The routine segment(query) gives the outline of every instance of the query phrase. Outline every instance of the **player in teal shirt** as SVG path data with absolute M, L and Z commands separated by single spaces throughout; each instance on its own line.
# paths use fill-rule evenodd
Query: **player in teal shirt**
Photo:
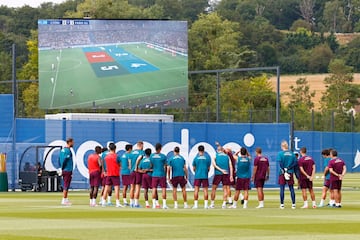
M 324 181 L 321 200 L 318 206 L 319 207 L 324 207 L 324 203 L 327 195 L 327 191 L 330 189 L 330 173 L 328 165 L 329 165 L 329 161 L 331 160 L 330 153 L 330 149 L 325 149 L 322 151 L 322 155 L 324 159 L 323 165 L 324 167 L 324 171 L 323 175 Z M 335 204 L 334 195 L 332 190 L 330 190 L 330 200 L 328 206 L 333 206 L 331 205 Z
M 166 177 L 166 172 L 167 158 L 164 154 L 155 152 L 157 153 L 155 153 L 151 154 L 150 159 L 150 163 L 151 161 L 153 171 L 152 176 L 153 177 Z
M 136 169 L 137 168 L 137 164 L 139 164 L 141 160 L 144 156 L 145 154 L 143 150 L 141 149 L 136 149 L 131 152 L 131 168 L 130 172 L 134 172 Z
M 215 157 L 213 160 L 213 164 L 215 171 L 215 175 L 213 179 L 211 197 L 211 201 L 210 208 L 214 208 L 215 207 L 215 203 L 216 191 L 219 184 L 222 183 L 223 187 L 223 199 L 222 208 L 226 208 L 226 202 L 228 195 L 230 187 L 230 183 L 232 182 L 233 178 L 232 173 L 233 175 L 233 170 L 231 161 L 228 155 L 224 151 L 223 147 L 219 145 L 217 148 L 217 152 Z
M 151 165 L 153 171 L 152 176 L 152 194 L 153 208 L 159 208 L 159 206 L 156 202 L 157 196 L 158 196 L 157 191 L 157 187 L 160 186 L 162 190 L 163 208 L 163 209 L 167 209 L 168 208 L 166 204 L 166 190 L 167 184 L 166 180 L 167 158 L 164 154 L 161 153 L 162 146 L 159 142 L 155 146 L 155 150 L 156 152 L 150 155 L 150 159 Z
M 293 168 L 296 166 L 297 160 L 293 152 L 292 152 L 287 149 L 278 153 L 278 155 L 277 159 L 280 164 L 279 175 L 283 175 L 286 172 L 290 174 L 293 174 L 295 169 Z
M 71 149 L 68 147 L 64 147 L 60 152 L 60 157 L 59 155 L 60 163 L 62 171 L 66 171 L 71 172 L 73 171 L 73 159 Z
M 248 193 L 250 188 L 251 166 L 251 161 L 250 156 L 246 148 L 242 147 L 240 150 L 240 154 L 238 155 L 239 151 L 235 156 L 236 162 L 236 174 L 237 178 L 236 183 L 236 189 L 233 204 L 230 208 L 236 208 L 237 206 L 237 202 L 239 198 L 241 191 L 244 191 L 243 200 L 243 208 L 247 208 L 248 198 L 249 194 Z
M 202 156 L 200 152 L 195 158 L 193 161 L 192 165 L 195 170 L 195 174 L 194 179 L 198 179 L 199 180 L 204 179 L 208 179 L 208 172 L 211 165 L 211 161 L 210 157 L 204 154 Z
M 289 150 L 288 144 L 286 141 L 282 141 L 281 146 L 282 152 L 281 150 L 278 154 L 277 161 L 279 162 L 280 168 L 279 173 L 280 195 L 280 209 L 284 209 L 284 196 L 285 186 L 287 183 L 291 194 L 292 204 L 292 208 L 295 209 L 296 207 L 295 201 L 294 180 L 294 166 L 296 165 L 297 161 L 295 156 L 293 152 Z
M 74 139 L 70 138 L 66 140 L 66 147 L 62 148 L 60 152 L 59 158 L 63 181 L 63 198 L 61 204 L 64 205 L 71 205 L 70 201 L 68 199 L 68 192 L 72 178 L 73 164 L 73 158 L 71 150 L 74 144 Z
M 105 185 L 107 173 L 107 170 L 105 158 L 109 151 L 107 147 L 103 147 L 102 149 L 102 153 L 101 153 L 100 157 L 102 164 L 102 170 L 101 177 L 102 187 L 101 196 L 102 196 L 104 195 Z M 106 195 L 108 195 L 107 204 L 110 205 L 111 205 L 112 188 L 111 188 L 109 193 Z M 99 204 L 102 205 L 102 197 L 101 197 L 101 200 Z
M 132 145 L 130 144 L 126 144 L 125 146 L 125 150 L 126 152 L 122 154 L 120 158 L 121 164 L 121 176 L 123 188 L 123 192 L 122 194 L 123 198 L 123 202 L 124 206 L 128 206 L 129 205 L 127 202 L 127 190 L 130 184 L 131 184 L 130 173 L 131 167 L 131 163 L 133 156 L 131 152 L 132 152 Z
M 138 167 L 138 171 L 142 173 L 142 186 L 144 190 L 144 195 L 146 208 L 150 208 L 149 202 L 148 199 L 148 190 L 152 188 L 151 184 L 152 178 L 152 172 L 150 158 L 151 153 L 151 149 L 147 148 L 146 150 L 145 148 L 145 156 L 140 162 Z
M 136 149 L 134 149 L 131 153 L 131 159 L 130 180 L 130 207 L 138 207 L 139 205 L 138 200 L 139 202 L 141 184 L 142 178 L 142 174 L 136 171 L 140 162 L 144 155 L 143 146 L 144 145 L 142 141 L 138 141 L 136 145 Z
M 229 166 L 229 159 L 228 155 L 224 153 L 222 149 L 216 153 L 215 162 L 216 160 L 216 165 L 223 170 L 228 174 L 230 173 L 230 167 L 231 163 Z M 217 168 L 215 168 L 215 175 L 223 175 L 224 173 L 225 172 L 221 171 Z
M 236 174 L 237 178 L 249 178 L 250 180 L 251 175 L 251 171 L 250 169 L 251 165 L 251 161 L 249 157 L 245 155 L 239 155 L 238 158 L 236 166 L 237 167 Z
M 100 157 L 102 161 L 103 171 L 106 175 L 106 163 L 105 158 L 108 153 L 109 153 L 108 148 L 104 147 L 106 148 L 103 148 L 102 152 Z
M 211 164 L 211 160 L 209 156 L 205 154 L 205 149 L 203 145 L 199 145 L 198 148 L 198 154 L 194 159 L 192 164 L 194 172 L 195 172 L 194 189 L 194 204 L 193 209 L 197 209 L 198 207 L 198 196 L 199 190 L 201 186 L 203 187 L 204 197 L 204 208 L 207 209 L 208 207 L 208 188 L 209 184 L 208 177 L 208 173 L 210 169 Z
M 188 208 L 187 202 L 187 198 L 186 187 L 188 176 L 188 171 L 187 166 L 185 160 L 180 154 L 180 148 L 175 146 L 174 151 L 174 156 L 169 159 L 168 164 L 168 175 L 170 179 L 170 181 L 173 187 L 173 192 L 174 208 L 178 208 L 177 195 L 177 188 L 179 184 L 181 186 L 184 203 L 184 208 Z
M 151 153 L 148 155 L 145 152 L 145 157 L 141 160 L 138 168 L 141 172 L 146 173 L 150 176 L 152 176 L 152 173 L 153 169 L 152 171 L 151 166 L 150 155 Z M 151 149 L 149 150 L 151 151 Z
M 168 164 L 169 169 L 171 169 L 171 178 L 182 176 L 182 177 L 185 176 L 185 171 L 187 170 L 185 166 L 185 159 L 177 152 L 178 147 L 174 149 L 174 156 L 169 159 Z
M 126 151 L 126 152 L 122 154 L 120 159 L 121 163 L 121 175 L 130 175 L 131 165 L 130 166 L 131 162 L 132 156 L 130 152 Z

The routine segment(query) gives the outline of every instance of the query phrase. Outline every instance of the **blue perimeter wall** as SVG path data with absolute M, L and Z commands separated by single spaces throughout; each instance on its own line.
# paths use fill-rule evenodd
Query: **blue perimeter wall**
M 35 166 L 35 149 L 31 149 L 21 158 L 24 150 L 30 146 L 43 145 L 65 145 L 65 139 L 72 136 L 75 140 L 74 153 L 75 160 L 73 181 L 72 188 L 88 189 L 87 157 L 93 150 L 96 145 L 106 146 L 111 141 L 115 142 L 120 153 L 123 151 L 125 144 L 129 143 L 133 144 L 142 139 L 145 143 L 145 148 L 150 147 L 154 151 L 154 145 L 158 142 L 163 143 L 163 153 L 170 155 L 175 146 L 180 146 L 182 153 L 190 167 L 197 150 L 197 146 L 203 143 L 208 154 L 213 157 L 216 149 L 214 142 L 217 141 L 236 152 L 242 146 L 247 147 L 254 158 L 255 148 L 259 146 L 263 149 L 263 153 L 269 157 L 271 169 L 270 179 L 265 185 L 269 187 L 277 186 L 277 178 L 278 166 L 275 161 L 282 140 L 289 140 L 290 124 L 244 124 L 222 123 L 157 123 L 84 121 L 30 119 L 17 119 L 16 148 L 15 159 L 12 150 L 12 117 L 3 117 L 0 120 L 0 152 L 7 154 L 7 169 L 10 189 L 18 188 L 18 176 L 26 161 Z M 356 158 L 356 154 L 360 146 L 360 133 L 354 133 L 314 132 L 310 131 L 295 131 L 295 152 L 303 146 L 307 147 L 309 155 L 313 156 L 316 161 L 317 171 L 321 172 L 324 166 L 321 156 L 321 149 L 331 147 L 337 149 L 340 157 L 346 161 L 349 172 L 360 172 L 360 152 Z M 50 153 L 45 165 L 47 170 L 55 170 L 59 167 L 58 162 L 58 149 Z M 39 154 L 39 161 L 43 163 L 45 149 L 40 149 Z M 4 116 L 13 108 L 7 109 L 1 107 L 0 114 Z M 190 180 L 189 189 L 193 181 L 193 173 L 191 167 L 189 169 Z M 0 106 L 8 106 L 2 104 L 1 100 L 11 97 L 11 95 L 5 96 L 0 94 Z M 211 169 L 209 176 L 213 176 L 213 169 Z

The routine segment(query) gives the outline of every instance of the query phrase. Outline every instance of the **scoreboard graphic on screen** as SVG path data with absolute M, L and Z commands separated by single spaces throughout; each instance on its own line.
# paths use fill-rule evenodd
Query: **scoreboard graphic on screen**
M 187 105 L 188 99 L 188 58 L 187 23 L 183 21 L 125 20 L 75 20 L 71 19 L 53 20 L 38 20 L 39 44 L 39 85 L 40 107 L 44 109 L 99 108 L 109 108 L 122 109 L 126 108 L 183 107 Z

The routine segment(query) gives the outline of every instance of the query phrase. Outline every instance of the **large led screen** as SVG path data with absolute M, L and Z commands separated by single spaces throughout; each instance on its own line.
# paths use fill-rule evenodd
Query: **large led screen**
M 149 20 L 102 20 L 48 19 L 46 20 L 38 20 L 39 64 L 39 96 L 40 108 L 47 109 L 99 108 L 110 109 L 173 107 L 182 107 L 187 105 L 188 97 L 188 55 L 187 22 L 183 21 Z

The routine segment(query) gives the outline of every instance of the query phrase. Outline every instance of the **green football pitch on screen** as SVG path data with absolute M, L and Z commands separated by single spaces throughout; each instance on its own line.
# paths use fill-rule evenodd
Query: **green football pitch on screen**
M 187 105 L 188 91 L 188 68 L 186 24 L 168 21 L 126 21 L 104 20 L 105 24 L 101 21 L 39 20 L 39 95 L 40 109 L 72 109 L 76 108 L 105 109 L 113 108 L 120 109 L 139 107 L 144 108 L 167 107 L 182 107 Z M 130 30 L 134 29 L 134 36 L 124 38 L 122 28 L 127 28 L 125 32 L 131 34 Z M 108 28 L 114 28 L 113 32 L 101 30 L 99 23 Z M 180 28 L 173 31 L 169 30 L 168 22 Z M 153 36 L 151 31 L 155 31 L 158 36 Z M 60 38 L 53 39 L 57 32 Z M 160 31 L 159 27 L 164 27 L 165 30 Z M 178 41 L 170 46 L 173 41 Z M 75 24 L 85 24 L 79 26 Z

